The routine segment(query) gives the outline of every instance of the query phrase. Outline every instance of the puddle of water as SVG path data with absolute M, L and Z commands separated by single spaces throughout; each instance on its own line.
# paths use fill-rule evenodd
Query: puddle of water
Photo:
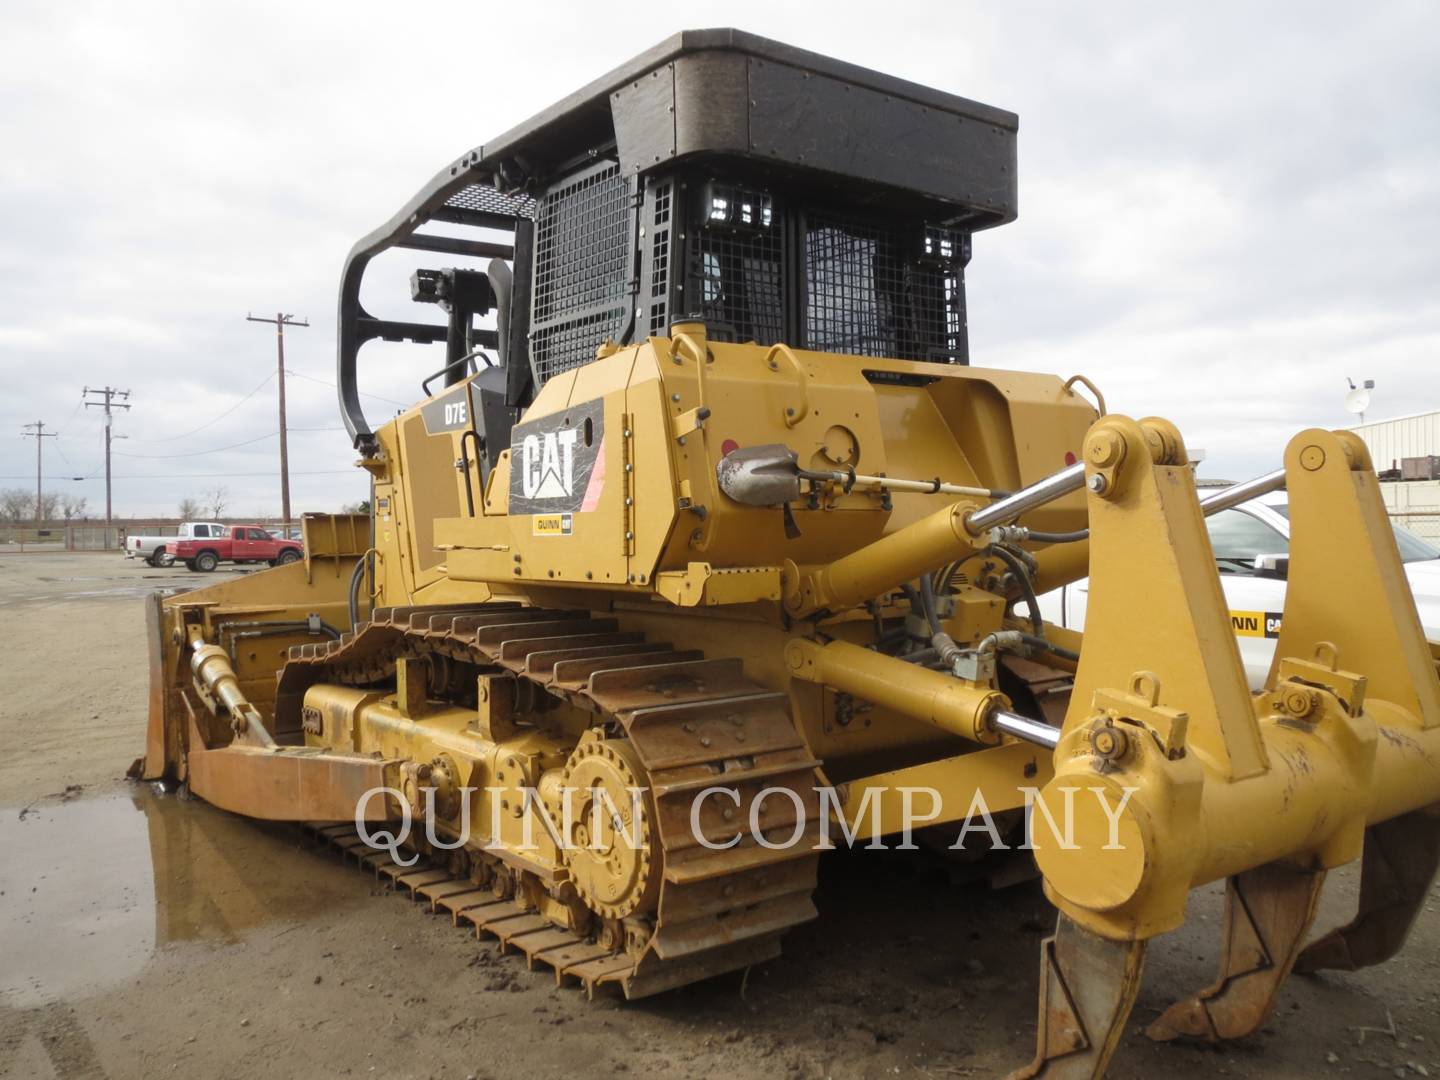
M 363 879 L 314 850 L 298 829 L 256 823 L 226 814 L 198 801 L 183 801 L 138 787 L 128 796 L 40 805 L 21 818 L 14 807 L 0 813 L 0 1003 L 21 1008 L 79 996 L 137 977 L 156 954 L 196 943 L 220 944 L 237 941 L 251 928 L 332 917 L 365 894 Z

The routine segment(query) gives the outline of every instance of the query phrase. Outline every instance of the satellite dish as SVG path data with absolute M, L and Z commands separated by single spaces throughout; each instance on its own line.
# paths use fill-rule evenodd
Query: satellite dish
M 1367 388 L 1362 387 L 1348 391 L 1345 397 L 1344 406 L 1348 412 L 1360 415 L 1363 421 L 1363 415 L 1371 401 L 1371 391 Z

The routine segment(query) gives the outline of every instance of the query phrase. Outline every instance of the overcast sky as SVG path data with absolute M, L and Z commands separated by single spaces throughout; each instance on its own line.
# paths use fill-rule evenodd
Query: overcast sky
M 0 29 L 0 488 L 34 483 L 34 445 L 20 425 L 40 419 L 61 435 L 44 446 L 51 484 L 104 510 L 99 410 L 80 407 L 84 385 L 127 388 L 133 409 L 116 419 L 116 514 L 172 514 L 179 499 L 224 484 L 232 517 L 278 513 L 274 330 L 244 318 L 283 309 L 311 322 L 287 335 L 294 509 L 333 510 L 366 492 L 338 418 L 333 389 L 335 295 L 342 259 L 353 241 L 386 219 L 441 166 L 677 29 L 730 24 L 1019 112 L 1020 220 L 977 237 L 969 279 L 973 363 L 1092 376 L 1116 412 L 1167 415 L 1208 455 L 1205 472 L 1237 479 L 1274 466 L 1294 429 L 1344 424 L 1345 376 L 1377 380 L 1370 419 L 1440 408 L 1440 4 L 1420 2 L 1254 4 L 1061 3 L 779 4 L 487 4 L 211 4 L 6 0 Z M 361 358 L 372 417 L 414 400 L 427 364 L 392 353 Z

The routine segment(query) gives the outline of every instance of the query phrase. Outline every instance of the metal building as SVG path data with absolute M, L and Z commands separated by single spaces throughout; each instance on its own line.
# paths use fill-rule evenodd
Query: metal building
M 1370 451 L 1374 465 L 1381 478 L 1381 488 L 1388 509 L 1397 523 L 1433 542 L 1440 543 L 1440 410 L 1425 412 L 1355 426 L 1351 429 L 1363 439 Z

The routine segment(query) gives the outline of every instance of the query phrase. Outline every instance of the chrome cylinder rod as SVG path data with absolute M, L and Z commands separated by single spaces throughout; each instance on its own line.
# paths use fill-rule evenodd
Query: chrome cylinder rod
M 1286 486 L 1286 474 L 1283 468 L 1240 483 L 1212 492 L 1199 500 L 1203 513 L 1207 516 L 1232 508 L 1261 495 L 1282 489 Z
M 978 536 L 990 528 L 1012 522 L 1025 513 L 1080 489 L 1085 485 L 1085 466 L 1081 463 L 1076 463 L 969 515 L 965 522 L 966 529 L 974 536 Z
M 1025 741 L 1053 750 L 1058 743 L 1061 734 L 1060 730 L 1042 722 L 1009 711 L 996 709 L 988 715 L 989 726 L 995 731 L 1013 736 Z

